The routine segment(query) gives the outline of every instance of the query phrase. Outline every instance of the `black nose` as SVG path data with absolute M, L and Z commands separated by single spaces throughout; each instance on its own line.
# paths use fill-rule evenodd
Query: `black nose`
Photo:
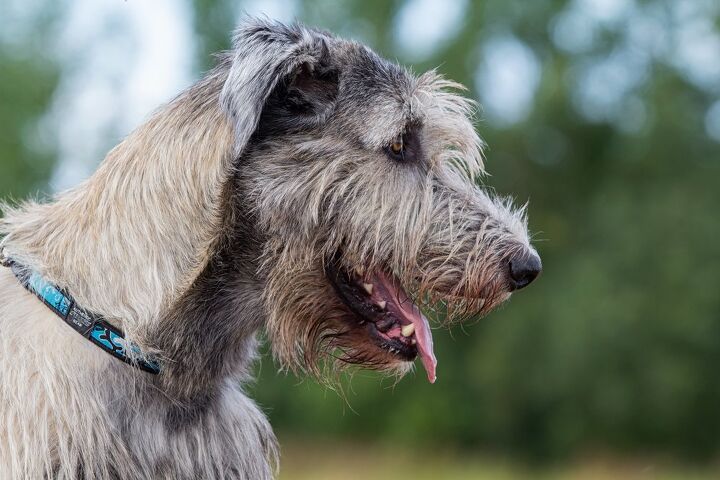
M 518 290 L 523 288 L 530 284 L 540 274 L 542 267 L 540 258 L 535 252 L 525 252 L 511 258 L 509 262 L 509 270 L 511 282 L 514 290 Z

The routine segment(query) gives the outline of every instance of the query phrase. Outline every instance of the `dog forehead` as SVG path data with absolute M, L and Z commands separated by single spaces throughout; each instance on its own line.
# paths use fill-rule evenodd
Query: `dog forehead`
M 422 122 L 422 110 L 413 99 L 418 80 L 404 68 L 381 57 L 364 45 L 354 44 L 346 53 L 338 101 L 338 113 L 346 127 L 350 127 L 366 147 L 375 148 L 385 146 L 404 131 L 408 125 Z

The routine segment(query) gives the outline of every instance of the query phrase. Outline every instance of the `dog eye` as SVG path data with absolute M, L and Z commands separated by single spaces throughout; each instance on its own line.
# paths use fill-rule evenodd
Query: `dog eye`
M 405 146 L 402 138 L 399 138 L 387 147 L 386 146 L 386 151 L 388 155 L 392 158 L 396 160 L 401 160 L 404 158 Z

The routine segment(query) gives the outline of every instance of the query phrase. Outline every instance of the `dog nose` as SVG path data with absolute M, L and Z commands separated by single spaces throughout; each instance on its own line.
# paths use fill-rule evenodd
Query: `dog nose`
M 518 290 L 523 288 L 530 284 L 540 274 L 542 267 L 540 258 L 535 252 L 525 252 L 511 258 L 509 262 L 509 270 L 511 282 L 514 290 Z

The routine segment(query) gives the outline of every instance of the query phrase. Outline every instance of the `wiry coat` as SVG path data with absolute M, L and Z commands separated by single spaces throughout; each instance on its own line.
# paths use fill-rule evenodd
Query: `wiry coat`
M 509 256 L 530 249 L 523 215 L 479 189 L 474 182 L 482 170 L 480 142 L 470 121 L 472 103 L 447 91 L 458 86 L 431 72 L 418 78 L 377 56 L 366 47 L 297 25 L 289 26 L 252 20 L 237 31 L 233 51 L 220 57 L 218 66 L 201 81 L 167 105 L 108 154 L 98 171 L 87 181 L 47 203 L 29 203 L 7 208 L 0 226 L 5 254 L 72 293 L 78 303 L 122 328 L 130 340 L 160 359 L 162 372 L 155 377 L 117 361 L 70 330 L 19 284 L 8 268 L 0 272 L 0 478 L 221 478 L 270 479 L 276 454 L 274 436 L 263 414 L 241 389 L 250 376 L 258 329 L 267 328 L 276 356 L 288 367 L 320 374 L 329 351 L 341 361 L 395 371 L 406 371 L 409 364 L 367 342 L 362 329 L 347 321 L 348 309 L 336 298 L 324 272 L 330 260 L 359 273 L 385 269 L 413 288 L 415 300 L 429 304 L 444 299 L 451 313 L 485 313 L 509 296 L 501 269 Z M 413 143 L 412 160 L 391 163 L 382 148 L 403 134 Z

